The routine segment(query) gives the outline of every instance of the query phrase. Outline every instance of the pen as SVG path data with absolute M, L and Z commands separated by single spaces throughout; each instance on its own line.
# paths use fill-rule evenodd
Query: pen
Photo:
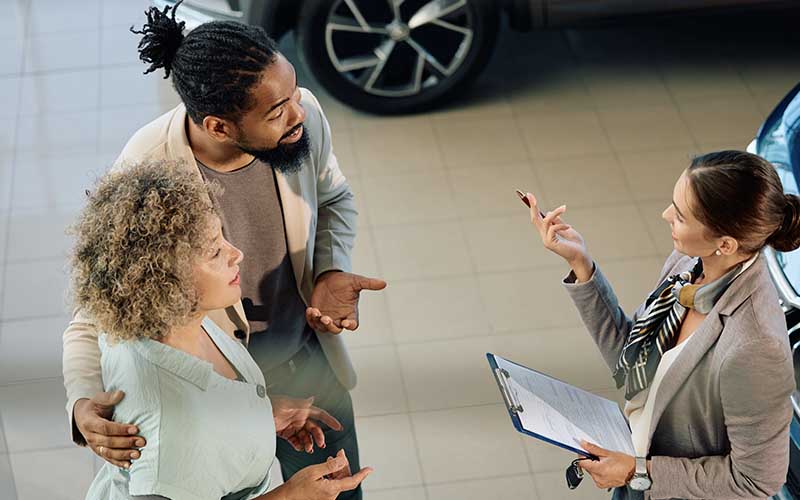
M 518 189 L 516 189 L 516 193 L 522 202 L 529 208 L 531 208 L 530 202 L 527 197 L 525 193 Z M 544 219 L 545 215 L 541 210 L 540 210 L 539 209 L 539 213 Z

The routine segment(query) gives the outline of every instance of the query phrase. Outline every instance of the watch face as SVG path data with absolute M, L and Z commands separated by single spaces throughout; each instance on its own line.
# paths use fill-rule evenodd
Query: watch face
M 629 486 L 633 489 L 639 491 L 644 491 L 649 490 L 652 484 L 651 480 L 646 476 L 635 476 L 630 480 Z

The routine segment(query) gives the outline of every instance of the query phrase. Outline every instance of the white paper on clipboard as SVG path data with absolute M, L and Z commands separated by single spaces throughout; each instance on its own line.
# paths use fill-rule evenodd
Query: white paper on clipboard
M 609 450 L 635 455 L 629 426 L 617 403 L 593 394 L 543 374 L 518 365 L 494 354 L 498 368 L 508 373 L 508 387 L 514 394 L 515 403 L 519 405 L 516 414 L 525 430 L 570 447 L 581 449 L 580 440 L 585 440 Z

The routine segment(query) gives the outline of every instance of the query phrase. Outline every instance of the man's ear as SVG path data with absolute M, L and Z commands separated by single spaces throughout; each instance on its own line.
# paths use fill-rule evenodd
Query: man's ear
M 207 134 L 214 139 L 220 142 L 227 142 L 233 140 L 235 131 L 232 123 L 228 120 L 211 115 L 207 115 L 203 120 L 202 127 Z

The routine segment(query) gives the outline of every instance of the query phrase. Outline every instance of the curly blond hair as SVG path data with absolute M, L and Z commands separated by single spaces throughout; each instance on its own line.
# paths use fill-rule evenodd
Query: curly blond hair
M 174 327 L 186 323 L 197 309 L 198 299 L 192 269 L 196 258 L 209 250 L 212 237 L 210 233 L 210 216 L 216 213 L 212 200 L 218 188 L 205 182 L 181 163 L 161 161 L 129 165 L 108 174 L 100 179 L 72 230 L 77 237 L 72 257 L 72 289 L 75 305 L 86 310 L 93 318 L 97 327 L 115 341 L 143 338 L 161 339 Z

